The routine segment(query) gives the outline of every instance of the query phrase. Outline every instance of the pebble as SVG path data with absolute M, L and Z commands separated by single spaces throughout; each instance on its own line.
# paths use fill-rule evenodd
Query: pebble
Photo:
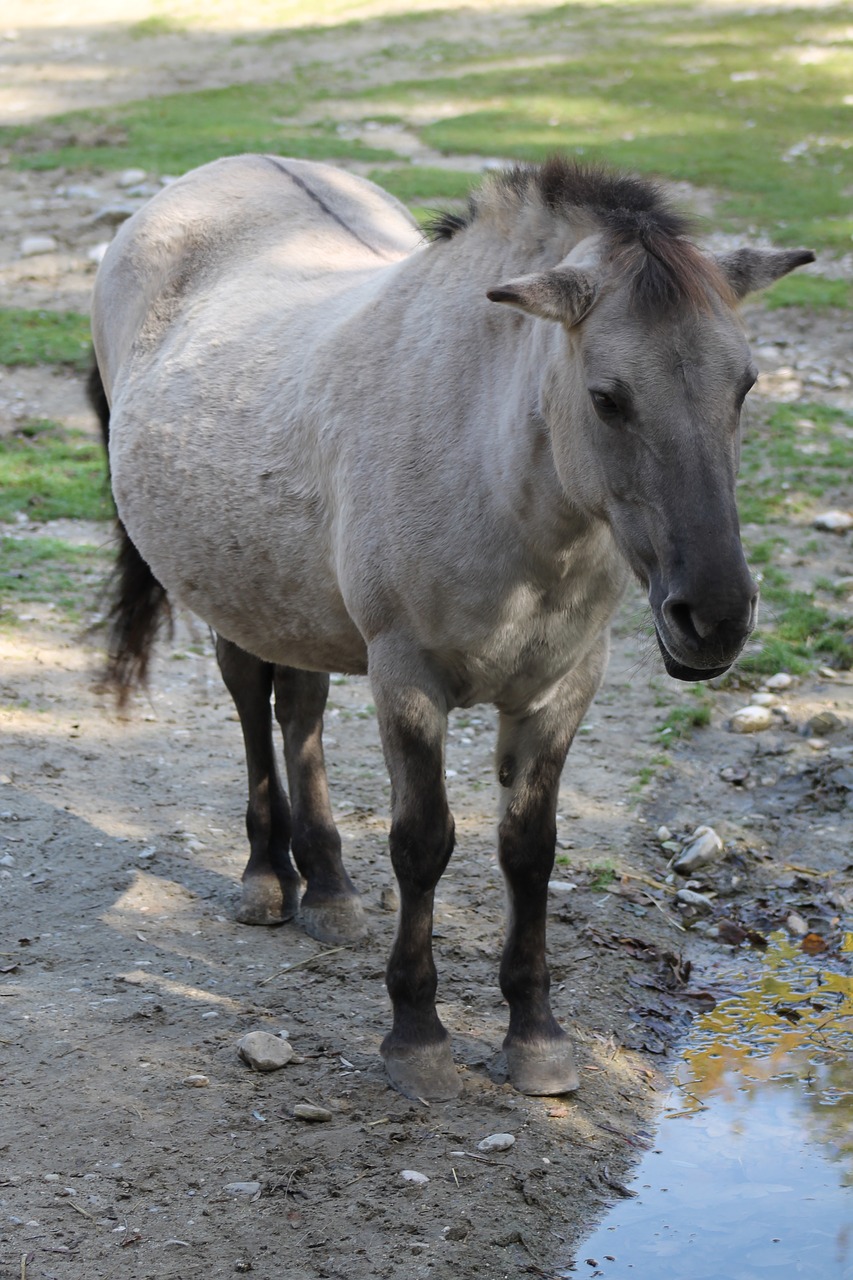
M 669 828 L 663 825 L 657 829 L 656 838 L 662 843 L 672 840 L 672 833 Z
M 732 732 L 744 734 L 764 731 L 773 725 L 773 716 L 769 707 L 757 705 L 749 705 L 736 712 L 730 720 L 730 728 Z
M 776 691 L 790 688 L 793 683 L 793 677 L 789 674 L 785 672 L 779 672 L 770 677 L 764 682 L 764 686 L 767 690 Z
M 430 1180 L 428 1176 L 415 1170 L 403 1170 L 400 1175 L 403 1180 L 412 1183 L 419 1185 L 427 1184 Z
M 486 1137 L 477 1144 L 477 1149 L 482 1152 L 487 1153 L 498 1152 L 508 1150 L 514 1145 L 516 1140 L 513 1134 L 505 1133 L 496 1133 Z
M 138 168 L 129 168 L 121 173 L 117 179 L 117 185 L 122 188 L 129 187 L 145 181 L 147 177 L 147 173 L 144 169 Z
M 294 1106 L 293 1111 L 294 1117 L 308 1122 L 315 1123 L 326 1122 L 332 1119 L 332 1112 L 323 1107 L 307 1103 L 299 1103 Z
M 197 1088 L 209 1087 L 210 1082 L 208 1077 L 199 1073 L 195 1073 L 183 1078 L 182 1082 L 185 1086 Z
M 839 510 L 831 510 L 817 515 L 812 522 L 814 528 L 819 530 L 832 532 L 841 534 L 853 528 L 853 514 Z
M 777 695 L 768 691 L 766 692 L 757 692 L 752 696 L 751 705 L 761 707 L 773 707 L 779 703 L 779 699 Z
M 820 738 L 812 737 L 807 740 L 807 744 L 813 751 L 824 751 L 829 745 L 828 740 Z
M 256 1031 L 245 1034 L 237 1043 L 239 1057 L 255 1071 L 264 1072 L 274 1071 L 283 1067 L 294 1057 L 294 1050 L 288 1042 L 266 1031 Z
M 676 894 L 676 901 L 679 903 L 703 914 L 710 913 L 713 909 L 713 902 L 705 895 L 695 891 L 687 889 L 680 889 Z
M 559 880 L 551 880 L 548 885 L 549 891 L 558 894 L 562 894 L 571 892 L 577 889 L 576 883 Z
M 96 226 L 100 225 L 115 226 L 120 225 L 132 216 L 136 210 L 134 206 L 124 205 L 109 205 L 101 208 L 94 213 L 89 220 L 90 225 Z
M 723 842 L 713 828 L 706 826 L 701 826 L 696 828 L 690 840 L 672 864 L 672 869 L 682 875 L 688 875 L 697 869 L 719 859 L 723 852 Z
M 786 920 L 786 926 L 789 932 L 797 936 L 805 936 L 809 931 L 809 927 L 805 920 L 797 912 L 791 912 Z
M 840 716 L 830 710 L 825 710 L 812 717 L 809 723 L 809 728 L 813 736 L 818 737 L 832 733 L 843 727 L 844 722 Z
M 384 886 L 380 893 L 380 905 L 382 910 L 388 912 L 396 912 L 399 907 L 399 897 L 395 887 L 391 886 Z
M 261 1183 L 253 1181 L 242 1182 L 238 1181 L 227 1184 L 223 1187 L 225 1192 L 232 1195 L 247 1196 L 253 1196 L 258 1194 L 261 1190 Z
M 53 236 L 35 236 L 24 237 L 20 245 L 19 252 L 22 257 L 27 257 L 54 252 L 59 248 L 58 243 Z

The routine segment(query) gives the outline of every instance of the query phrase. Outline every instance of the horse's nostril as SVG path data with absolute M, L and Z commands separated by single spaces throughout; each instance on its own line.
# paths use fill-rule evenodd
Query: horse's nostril
M 681 640 L 691 646 L 700 644 L 703 634 L 701 628 L 696 624 L 694 612 L 686 601 L 665 601 L 663 608 L 664 615 L 669 626 L 678 635 Z

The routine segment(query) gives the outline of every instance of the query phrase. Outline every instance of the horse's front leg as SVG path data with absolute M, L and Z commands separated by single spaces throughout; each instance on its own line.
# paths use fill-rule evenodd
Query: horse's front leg
M 500 973 L 501 988 L 510 1006 L 509 1029 L 504 1044 L 511 1082 L 522 1094 L 549 1095 L 574 1091 L 579 1083 L 571 1042 L 552 1014 L 549 997 L 550 979 L 546 958 L 546 916 L 548 885 L 554 863 L 556 840 L 556 815 L 560 777 L 572 738 L 597 688 L 606 664 L 607 644 L 605 639 L 592 655 L 552 692 L 546 704 L 524 716 L 501 715 L 496 765 L 501 789 L 502 816 L 499 827 L 499 856 L 508 891 L 508 923 Z
M 392 863 L 399 886 L 400 906 L 396 935 L 385 975 L 393 1009 L 393 1026 L 380 1047 L 391 1082 L 406 1096 L 431 1100 L 456 1098 L 462 1088 L 452 1058 L 449 1037 L 438 1016 L 435 1004 L 437 974 L 432 953 L 434 890 L 454 848 L 454 825 L 447 801 L 444 782 L 444 750 L 448 711 L 441 683 L 421 653 L 390 639 L 374 642 L 369 651 L 369 669 L 392 791 L 392 816 L 389 840 Z

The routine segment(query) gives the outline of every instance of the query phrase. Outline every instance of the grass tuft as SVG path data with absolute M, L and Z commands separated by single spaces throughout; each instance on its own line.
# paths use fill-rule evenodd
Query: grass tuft
M 16 434 L 0 441 L 0 521 L 12 521 L 21 512 L 31 520 L 44 521 L 62 518 L 104 520 L 112 518 L 113 510 L 108 488 L 106 458 L 101 444 L 82 432 L 64 429 L 46 419 L 24 424 Z

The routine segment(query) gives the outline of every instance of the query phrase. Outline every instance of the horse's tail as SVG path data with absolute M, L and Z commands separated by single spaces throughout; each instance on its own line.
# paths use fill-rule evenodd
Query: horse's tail
M 171 611 L 165 588 L 159 583 L 131 540 L 120 518 L 116 515 L 119 548 L 109 589 L 110 600 L 107 615 L 107 681 L 115 689 L 120 704 L 124 704 L 133 688 L 146 682 L 152 647 L 162 623 L 171 621 Z M 99 368 L 95 361 L 87 381 L 88 398 L 99 420 L 105 449 L 109 451 L 110 409 Z

